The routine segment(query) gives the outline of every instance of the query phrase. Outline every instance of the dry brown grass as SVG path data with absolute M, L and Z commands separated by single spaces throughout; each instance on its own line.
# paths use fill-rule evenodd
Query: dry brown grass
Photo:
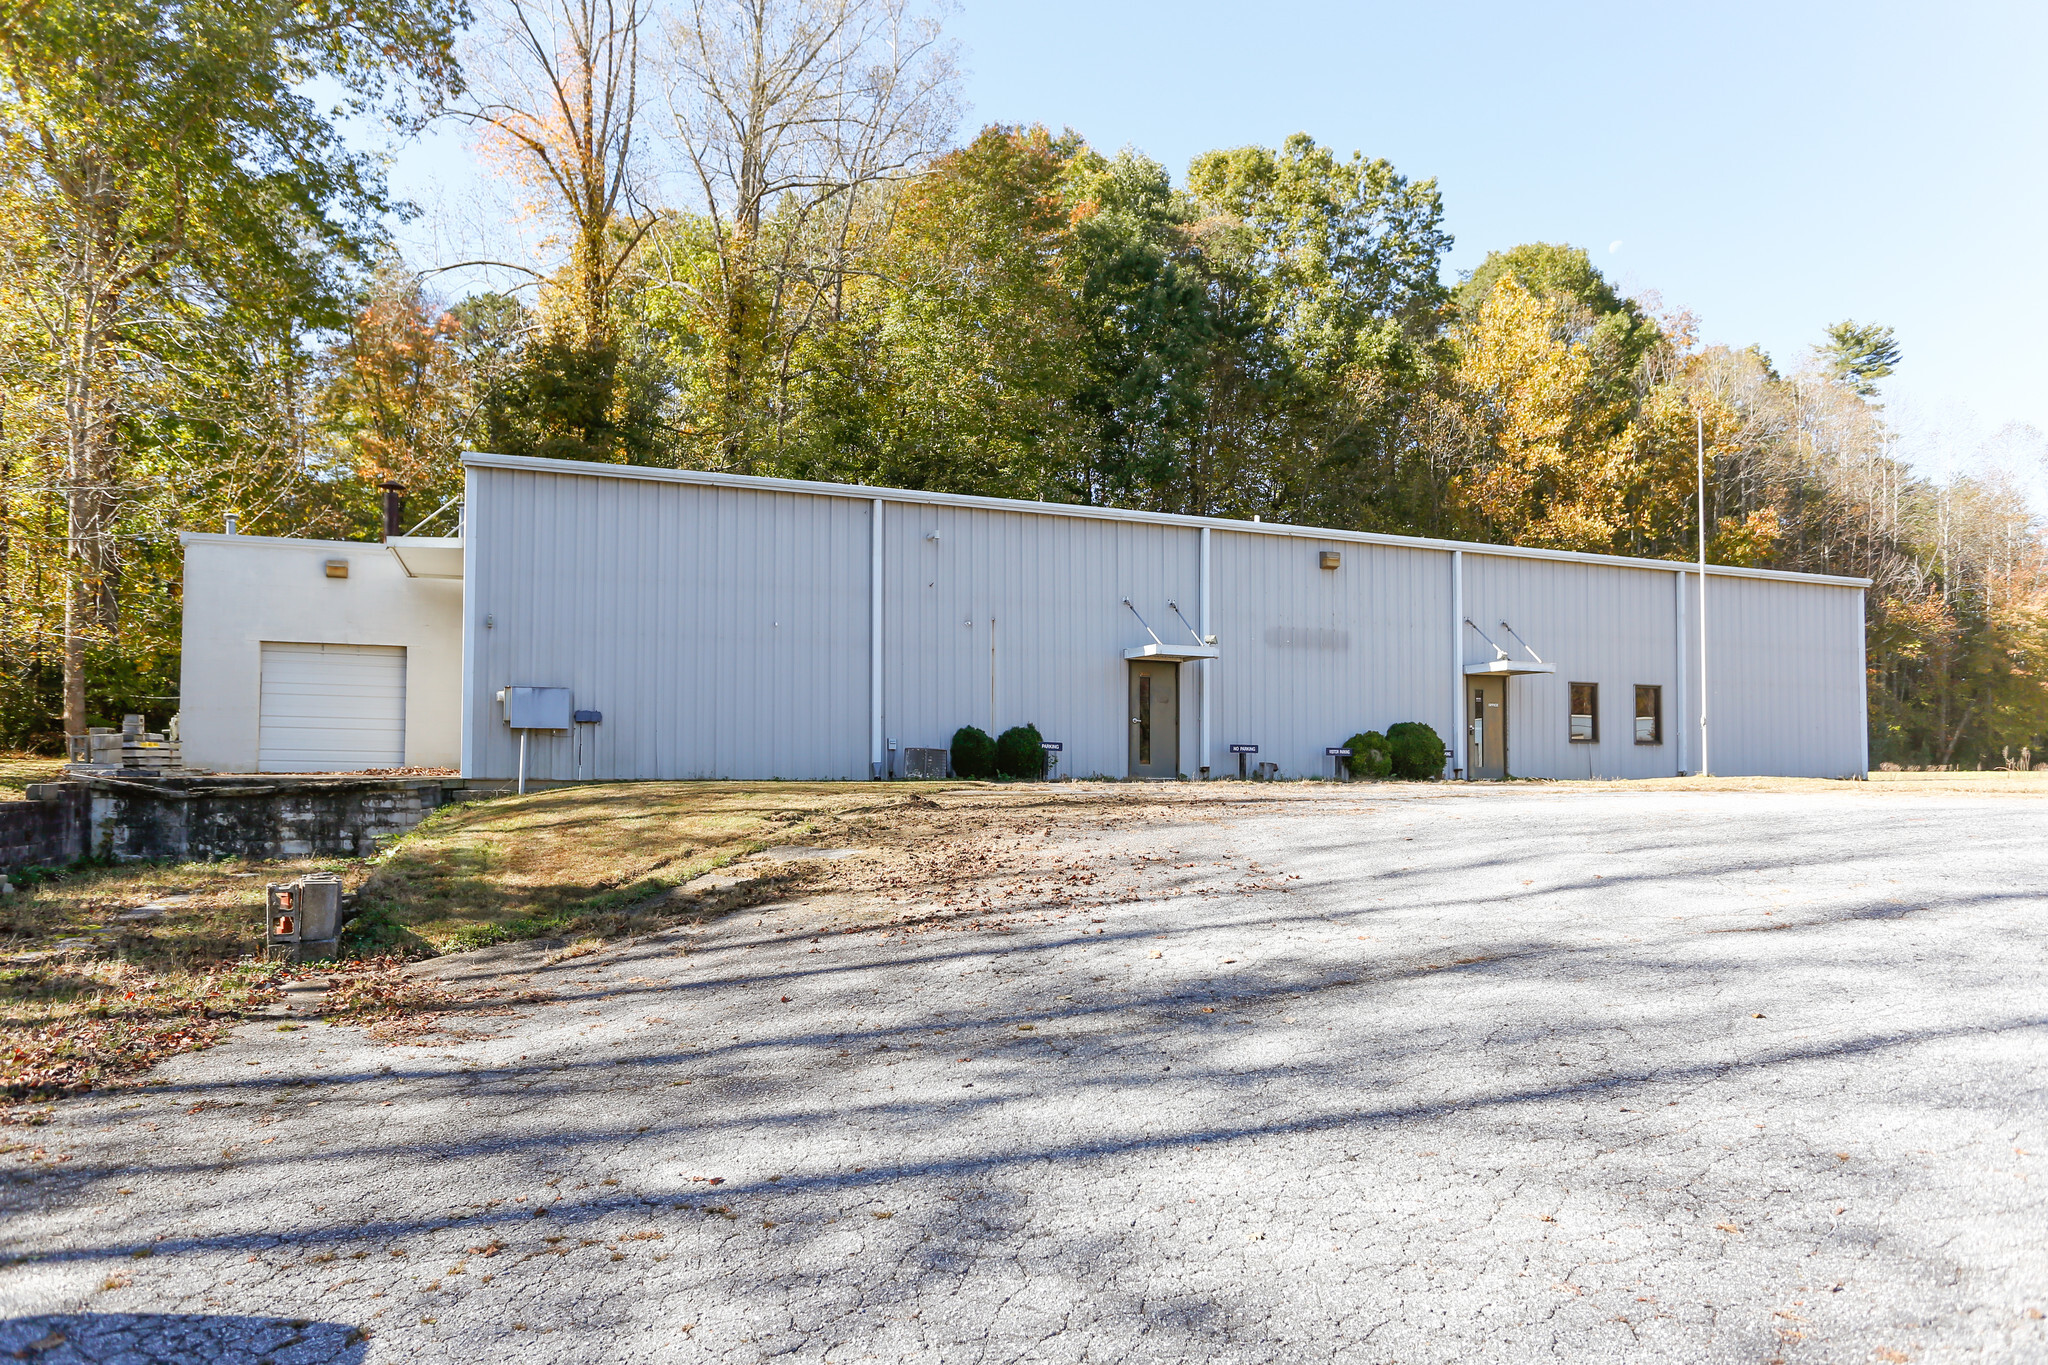
M 367 864 L 333 858 L 268 862 L 241 860 L 179 864 L 145 863 L 99 866 L 87 864 L 23 876 L 16 894 L 0 900 L 0 965 L 19 959 L 25 954 L 59 949 L 70 958 L 119 958 L 156 972 L 207 968 L 261 951 L 265 885 L 316 871 L 337 873 L 351 890 L 369 873 Z M 151 905 L 162 906 L 158 915 L 133 918 L 130 913 Z
M 952 789 L 950 784 L 794 783 L 661 782 L 575 786 L 447 808 L 388 849 L 361 892 L 364 912 L 442 952 L 520 938 L 619 931 L 658 909 L 661 897 L 696 878 L 771 845 L 834 842 L 846 835 L 848 821 Z
M 64 761 L 63 757 L 19 752 L 0 752 L 0 799 L 19 799 L 27 784 L 55 780 L 61 773 Z
M 180 971 L 156 975 L 129 962 L 103 961 L 8 966 L 0 974 L 0 1123 L 13 1119 L 12 1103 L 77 1093 L 125 1080 L 170 1055 L 208 1046 L 261 1005 L 277 998 L 284 972 L 272 963 L 240 962 L 216 972 Z
M 175 1053 L 209 1045 L 236 1022 L 275 997 L 283 973 L 261 961 L 264 884 L 316 870 L 341 871 L 346 885 L 361 881 L 363 866 L 322 860 L 269 863 L 85 865 L 23 878 L 21 889 L 0 901 L 0 1102 L 70 1093 L 118 1082 Z M 153 902 L 164 907 L 156 915 L 128 919 L 126 913 Z

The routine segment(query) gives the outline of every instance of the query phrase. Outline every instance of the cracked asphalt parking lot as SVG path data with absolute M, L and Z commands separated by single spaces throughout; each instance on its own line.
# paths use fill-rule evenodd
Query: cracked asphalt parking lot
M 2042 921 L 2046 805 L 2035 799 L 1881 793 L 1873 785 L 1811 794 L 1427 787 L 1167 790 L 1118 814 L 1064 819 L 1045 788 L 1000 845 L 1031 885 L 945 932 L 854 926 L 847 907 L 806 900 L 749 911 L 523 973 L 557 1000 L 490 1023 L 495 1036 L 392 1047 L 354 1028 L 245 1026 L 229 1044 L 160 1066 L 150 1086 L 59 1103 L 33 1163 L 5 1159 L 0 1355 L 47 1361 L 397 1361 L 2040 1361 L 2048 1358 L 2048 982 Z

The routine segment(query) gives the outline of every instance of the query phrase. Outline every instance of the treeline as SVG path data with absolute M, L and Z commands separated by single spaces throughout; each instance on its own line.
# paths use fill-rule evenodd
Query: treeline
M 1869 576 L 1873 761 L 1977 766 L 2048 749 L 2048 563 L 2041 529 L 2013 488 L 1971 479 L 1933 485 L 1895 458 L 1875 387 L 1901 360 L 1885 328 L 1841 323 L 1785 373 L 1759 352 L 1698 345 L 1689 316 L 1619 294 L 1578 248 L 1538 243 L 1498 252 L 1450 286 L 1438 187 L 1304 137 L 1199 155 L 1179 179 L 1135 150 L 1106 155 L 1072 132 L 997 126 L 952 147 L 955 76 L 938 26 L 892 0 L 637 8 L 637 0 L 520 0 L 492 18 L 465 75 L 452 55 L 466 14 L 424 3 L 307 26 L 302 5 L 232 53 L 253 81 L 246 103 L 182 109 L 176 136 L 150 135 L 183 48 L 141 51 L 133 96 L 69 90 L 46 8 L 8 16 L 6 353 L 0 484 L 1 727 L 17 743 L 133 709 L 162 715 L 176 691 L 176 530 L 215 527 L 232 506 L 248 533 L 373 537 L 378 482 L 400 479 L 420 515 L 459 493 L 462 449 L 704 468 L 1679 558 L 1696 552 L 1695 441 L 1708 443 L 1708 557 L 1719 562 Z M 375 166 L 347 152 L 315 109 L 294 109 L 284 73 L 346 72 L 388 116 L 464 118 L 530 220 L 548 225 L 554 265 L 498 264 L 503 290 L 446 299 L 379 237 Z M 205 3 L 177 0 L 152 12 L 163 33 L 204 32 Z M 182 140 L 273 149 L 268 156 L 189 155 Z M 202 197 L 233 212 L 195 228 Z

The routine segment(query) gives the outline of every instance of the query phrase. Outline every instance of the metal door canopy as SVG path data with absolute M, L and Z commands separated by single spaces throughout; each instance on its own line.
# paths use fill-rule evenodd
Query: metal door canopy
M 572 723 L 571 691 L 567 688 L 514 686 L 503 689 L 500 694 L 505 710 L 506 722 L 512 729 L 546 730 L 568 730 Z
M 1128 660 L 1154 659 L 1171 662 L 1220 658 L 1218 647 L 1213 646 L 1148 643 L 1141 647 L 1123 650 L 1123 657 Z
M 1511 658 L 1464 664 L 1464 674 L 1472 675 L 1504 676 L 1538 674 L 1553 674 L 1557 671 L 1555 663 L 1524 660 L 1516 660 Z

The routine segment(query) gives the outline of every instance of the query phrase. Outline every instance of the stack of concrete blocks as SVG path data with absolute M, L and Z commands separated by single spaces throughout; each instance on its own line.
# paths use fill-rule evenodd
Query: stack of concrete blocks
M 183 773 L 179 741 L 143 730 L 143 716 L 133 714 L 125 716 L 119 731 L 106 727 L 94 727 L 84 736 L 69 737 L 70 752 L 66 772 L 72 776 L 150 777 Z

